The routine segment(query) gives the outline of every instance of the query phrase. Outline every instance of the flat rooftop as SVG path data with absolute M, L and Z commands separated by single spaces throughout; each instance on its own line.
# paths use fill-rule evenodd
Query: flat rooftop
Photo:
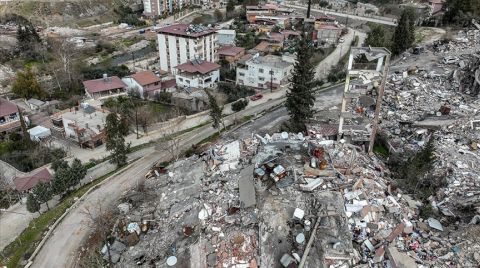
M 179 36 L 190 38 L 195 38 L 204 36 L 212 34 L 216 32 L 217 30 L 213 28 L 204 26 L 203 25 L 185 24 L 175 24 L 173 25 L 168 26 L 158 29 L 157 32 L 159 34 L 163 34 Z

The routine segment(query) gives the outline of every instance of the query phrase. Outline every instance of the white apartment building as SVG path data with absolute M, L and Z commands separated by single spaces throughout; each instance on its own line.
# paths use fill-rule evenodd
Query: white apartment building
M 237 64 L 236 84 L 251 87 L 263 89 L 278 88 L 287 84 L 292 71 L 294 62 L 290 58 L 272 55 L 260 56 L 257 54 L 250 59 L 243 62 L 239 61 Z
M 213 62 L 218 61 L 218 53 L 217 34 L 215 29 L 199 25 L 177 24 L 161 28 L 157 32 L 160 70 L 171 72 L 175 75 L 176 69 L 173 68 L 190 60 L 199 59 L 204 61 Z

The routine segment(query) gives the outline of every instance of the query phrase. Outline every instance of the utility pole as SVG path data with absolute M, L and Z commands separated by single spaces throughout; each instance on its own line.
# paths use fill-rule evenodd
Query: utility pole
M 273 92 L 273 76 L 274 72 L 275 71 L 271 70 L 269 72 L 271 76 L 271 80 L 270 83 L 271 81 L 270 86 L 271 92 Z
M 307 16 L 307 19 L 310 18 L 311 8 L 311 0 L 308 0 Z

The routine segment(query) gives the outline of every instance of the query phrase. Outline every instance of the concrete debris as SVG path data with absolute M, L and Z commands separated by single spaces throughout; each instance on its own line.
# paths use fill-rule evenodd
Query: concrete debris
M 414 192 L 403 193 L 392 178 L 392 173 L 380 157 L 365 152 L 368 139 L 362 139 L 362 147 L 348 139 L 327 140 L 337 134 L 325 128 L 309 127 L 309 136 L 284 132 L 264 135 L 253 134 L 250 138 L 239 140 L 223 140 L 199 155 L 180 160 L 162 169 L 170 172 L 154 172 L 146 178 L 144 191 L 128 195 L 131 206 L 121 205 L 122 219 L 114 231 L 115 240 L 129 245 L 118 260 L 121 267 L 129 267 L 142 263 L 163 267 L 174 257 L 178 267 L 331 267 L 475 267 L 479 265 L 480 236 L 478 227 L 480 207 L 480 178 L 478 170 L 480 133 L 476 128 L 480 110 L 480 105 L 471 88 L 465 88 L 461 81 L 475 57 L 465 52 L 479 44 L 477 35 L 472 36 L 466 31 L 467 42 L 454 41 L 425 48 L 421 54 L 436 52 L 435 68 L 414 67 L 407 54 L 387 76 L 384 97 L 362 93 L 357 106 L 352 112 L 364 116 L 370 122 L 375 115 L 374 102 L 383 101 L 378 117 L 379 136 L 384 137 L 391 157 L 422 150 L 430 139 L 434 140 L 437 159 L 433 168 L 447 179 L 445 187 L 420 202 Z M 379 85 L 369 72 L 360 72 L 355 82 L 355 89 L 368 91 L 373 94 Z M 461 63 L 443 63 L 443 58 L 453 51 Z M 373 123 L 368 123 L 362 131 L 372 133 Z M 365 57 L 375 59 L 378 55 L 364 51 Z M 465 225 L 472 227 L 465 234 L 458 228 Z M 466 220 L 460 220 L 468 210 L 473 210 Z

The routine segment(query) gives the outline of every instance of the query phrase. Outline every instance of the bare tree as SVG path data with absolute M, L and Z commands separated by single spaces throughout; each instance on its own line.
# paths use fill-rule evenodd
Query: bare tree
M 90 225 L 93 230 L 93 235 L 95 238 L 94 240 L 103 242 L 104 245 L 106 245 L 108 257 L 109 266 L 113 268 L 113 263 L 111 258 L 110 245 L 110 240 L 109 242 L 110 235 L 110 231 L 111 233 L 110 227 L 113 221 L 114 216 L 112 212 L 102 208 L 101 204 L 95 204 L 97 205 L 87 206 L 82 213 L 87 215 L 90 220 Z
M 66 88 L 62 88 L 63 85 L 71 86 L 76 78 L 76 74 L 74 71 L 73 65 L 74 57 L 77 53 L 73 44 L 65 37 L 55 37 L 48 40 L 50 46 L 55 54 L 58 58 L 58 61 L 56 61 L 50 66 L 50 70 L 51 70 L 60 89 L 61 90 Z
M 172 161 L 175 162 L 180 158 L 180 145 L 181 139 L 177 136 L 175 136 L 174 131 L 168 131 L 170 132 L 164 134 L 160 141 L 160 148 L 168 152 L 170 156 Z

